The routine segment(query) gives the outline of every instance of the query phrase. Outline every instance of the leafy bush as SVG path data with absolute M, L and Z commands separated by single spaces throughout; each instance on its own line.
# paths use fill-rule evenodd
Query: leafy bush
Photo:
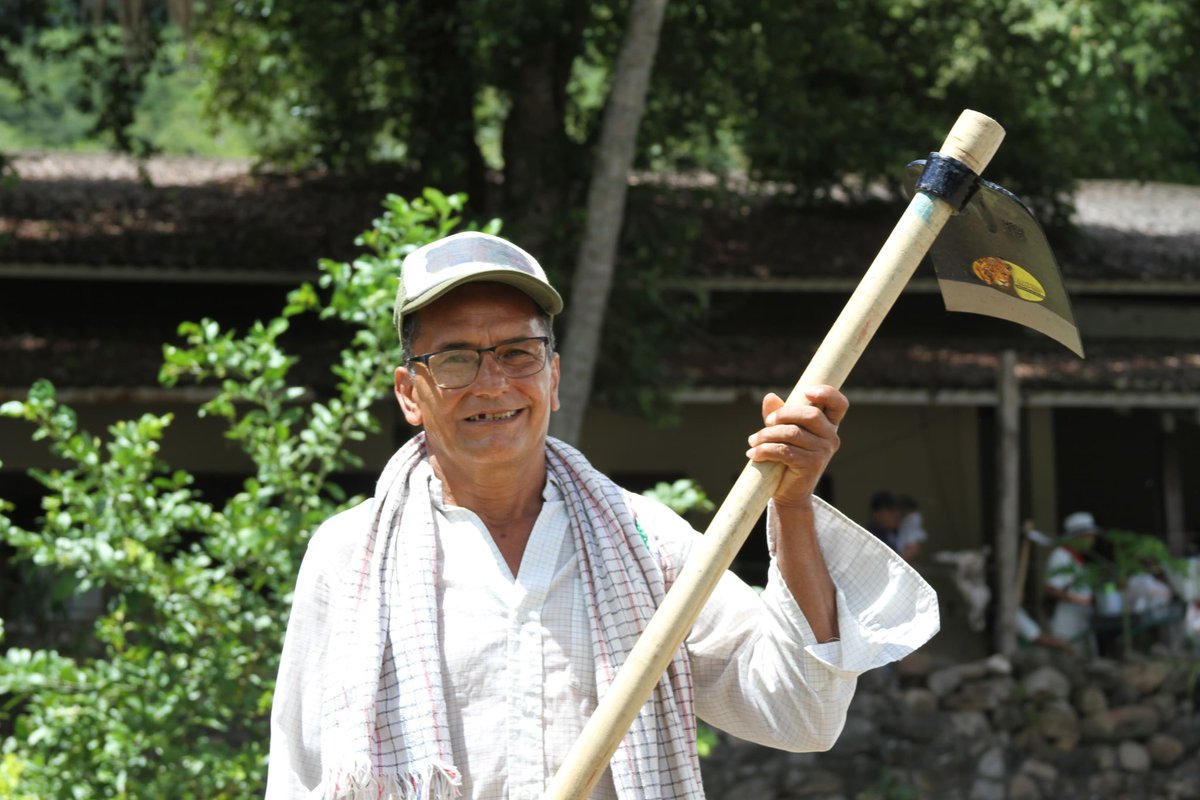
M 699 484 L 691 479 L 683 478 L 670 483 L 663 481 L 658 483 L 653 487 L 643 492 L 644 495 L 650 497 L 667 506 L 677 513 L 683 515 L 693 511 L 704 513 L 713 511 L 715 506 Z
M 12 724 L 0 760 L 0 795 L 21 798 L 233 798 L 261 796 L 269 734 L 269 708 L 291 593 L 307 536 L 322 520 L 353 502 L 333 480 L 337 472 L 358 464 L 347 446 L 379 429 L 370 407 L 390 392 L 390 373 L 400 353 L 390 319 L 399 261 L 408 251 L 457 227 L 465 198 L 427 190 L 419 200 L 388 197 L 383 216 L 358 241 L 368 252 L 350 264 L 322 260 L 319 287 L 306 284 L 293 291 L 280 315 L 239 335 L 208 319 L 180 326 L 186 345 L 166 345 L 160 379 L 167 387 L 187 379 L 216 385 L 216 394 L 199 412 L 226 420 L 228 436 L 249 455 L 255 470 L 236 495 L 218 507 L 194 489 L 192 476 L 165 463 L 158 453 L 172 416 L 148 414 L 112 425 L 105 439 L 80 429 L 72 410 L 58 402 L 53 385 L 39 381 L 24 400 L 5 403 L 0 413 L 33 423 L 33 439 L 45 441 L 65 467 L 31 473 L 46 490 L 38 529 L 22 529 L 8 515 L 13 506 L 0 500 L 0 539 L 42 570 L 73 578 L 77 592 L 100 588 L 106 608 L 78 653 L 10 647 L 0 667 L 0 710 Z M 332 369 L 339 382 L 331 396 L 310 400 L 310 389 L 288 379 L 296 359 L 282 350 L 280 338 L 299 314 L 316 314 L 350 329 L 353 338 Z
M 1085 568 L 1084 580 L 1097 598 L 1112 592 L 1126 593 L 1132 579 L 1138 575 L 1164 576 L 1183 567 L 1183 560 L 1172 555 L 1165 541 L 1159 537 L 1126 530 L 1105 530 L 1097 550 Z M 1121 630 L 1121 650 L 1127 657 L 1135 652 L 1135 610 L 1127 595 L 1120 604 Z

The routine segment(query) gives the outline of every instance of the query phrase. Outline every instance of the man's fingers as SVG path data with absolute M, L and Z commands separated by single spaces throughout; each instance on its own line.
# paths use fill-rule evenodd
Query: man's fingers
M 818 422 L 813 422 L 808 425 L 800 425 L 780 423 L 766 427 L 747 438 L 751 450 L 748 454 L 753 460 L 772 460 L 799 466 L 813 456 L 828 459 L 839 448 L 840 440 L 835 427 L 823 418 Z M 820 430 L 811 429 L 819 426 Z
M 751 446 L 747 453 L 748 458 L 753 461 L 774 461 L 790 468 L 803 469 L 810 469 L 814 467 L 823 467 L 836 449 L 828 444 L 817 444 L 812 447 L 777 441 L 764 441 Z
M 804 390 L 805 396 L 813 406 L 821 409 L 828 420 L 836 427 L 844 419 L 849 407 L 849 402 L 844 394 L 830 386 L 822 385 L 808 388 Z
M 772 392 L 764 396 L 762 403 L 762 415 L 764 424 L 771 425 L 785 423 L 805 425 L 807 421 L 813 419 L 812 410 L 816 410 L 836 428 L 846 415 L 849 405 L 847 398 L 839 391 L 830 386 L 820 385 L 806 388 L 803 392 L 807 403 L 788 405 L 776 394 Z
M 772 416 L 776 411 L 784 405 L 784 400 L 774 392 L 770 392 L 764 396 L 762 403 L 762 418 L 765 424 L 774 424 Z

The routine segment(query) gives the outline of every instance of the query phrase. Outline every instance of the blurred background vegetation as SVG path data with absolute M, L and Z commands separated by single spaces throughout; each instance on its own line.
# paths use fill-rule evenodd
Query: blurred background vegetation
M 315 0 L 145 3 L 128 0 L 2 0 L 0 9 L 0 149 L 113 149 L 129 152 L 239 156 L 303 167 L 357 168 L 388 161 L 420 170 L 430 184 L 469 191 L 489 169 L 511 174 L 523 158 L 563 155 L 558 191 L 569 192 L 586 173 L 629 5 L 576 0 L 322 3 Z M 895 179 L 896 166 L 940 136 L 962 107 L 973 107 L 1000 119 L 1022 147 L 1003 149 L 993 175 L 1026 195 L 1051 196 L 1078 178 L 1110 177 L 1189 181 L 1199 180 L 1200 13 L 1194 3 L 1150 0 L 1073 0 L 1051 4 L 1029 0 L 850 0 L 806 5 L 711 0 L 669 4 L 639 142 L 638 166 L 659 171 L 701 169 L 787 183 L 794 197 L 813 200 L 829 189 Z

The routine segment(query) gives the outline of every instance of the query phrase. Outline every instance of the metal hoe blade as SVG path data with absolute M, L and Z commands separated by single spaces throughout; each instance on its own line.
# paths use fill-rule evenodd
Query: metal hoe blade
M 963 208 L 949 219 L 929 252 L 947 310 L 964 311 L 1009 320 L 1043 333 L 1083 357 L 1084 351 L 1058 265 L 1039 222 L 1015 194 L 992 182 L 980 179 Z M 921 160 L 908 165 L 909 188 L 916 186 L 928 162 Z

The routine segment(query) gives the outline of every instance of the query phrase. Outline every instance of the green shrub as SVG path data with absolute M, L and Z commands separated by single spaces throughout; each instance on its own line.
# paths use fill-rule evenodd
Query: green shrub
M 699 484 L 690 478 L 682 478 L 670 483 L 663 481 L 659 482 L 652 488 L 645 490 L 642 494 L 664 504 L 680 515 L 684 515 L 692 511 L 706 513 L 714 510 L 715 506 Z
M 280 315 L 239 335 L 208 319 L 180 326 L 186 345 L 166 345 L 160 379 L 167 387 L 188 379 L 214 385 L 217 393 L 199 411 L 227 422 L 227 435 L 249 455 L 254 471 L 236 495 L 218 507 L 194 489 L 192 476 L 165 463 L 158 453 L 172 416 L 148 414 L 110 426 L 104 438 L 80 429 L 73 411 L 59 402 L 49 382 L 37 382 L 25 400 L 0 405 L 2 415 L 27 420 L 64 467 L 31 473 L 46 490 L 37 528 L 23 529 L 10 518 L 11 504 L 0 501 L 0 537 L 26 561 L 55 576 L 69 576 L 77 592 L 99 588 L 106 607 L 77 653 L 10 647 L 0 664 L 0 713 L 11 725 L 0 762 L 0 795 L 21 798 L 260 798 L 263 789 L 272 691 L 293 584 L 308 535 L 324 519 L 352 502 L 331 478 L 358 462 L 347 446 L 379 429 L 370 407 L 391 392 L 391 372 L 400 352 L 390 320 L 400 259 L 415 247 L 455 229 L 465 198 L 427 190 L 419 200 L 388 197 L 383 216 L 357 241 L 367 252 L 350 264 L 322 260 L 319 284 L 294 289 Z M 296 360 L 279 342 L 293 316 L 316 313 L 353 337 L 332 369 L 338 383 L 330 395 L 311 400 L 311 389 L 288 379 Z

